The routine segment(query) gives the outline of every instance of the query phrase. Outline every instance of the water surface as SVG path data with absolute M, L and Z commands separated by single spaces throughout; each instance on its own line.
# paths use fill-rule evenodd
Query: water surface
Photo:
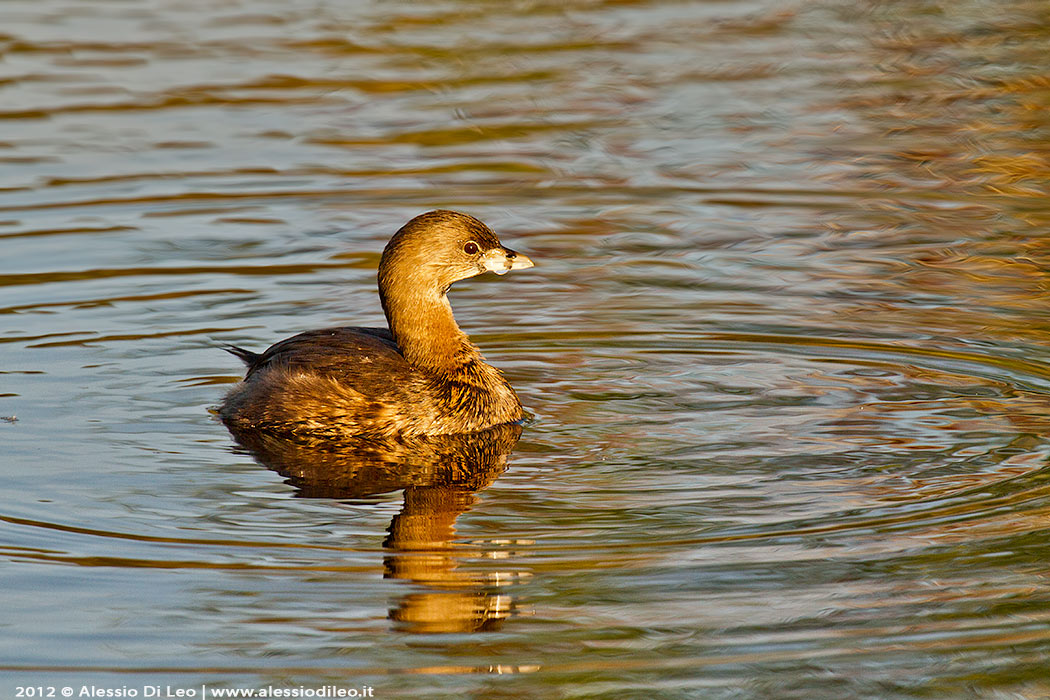
M 1046 697 L 1050 623 L 1050 440 L 1050 275 L 1050 7 L 1044 2 L 646 2 L 392 3 L 7 0 L 0 8 L 0 421 L 3 684 L 252 688 L 276 685 L 375 687 L 375 697 L 636 697 L 641 698 Z M 382 244 L 410 216 L 440 206 L 474 213 L 538 263 L 536 269 L 458 283 L 451 296 L 459 320 L 537 416 L 510 452 L 497 440 L 474 475 L 434 478 L 455 459 L 397 456 L 393 481 L 353 477 L 323 488 L 288 461 L 327 473 L 347 467 L 313 455 L 279 453 L 282 469 L 266 469 L 208 413 L 240 371 L 221 343 L 257 348 L 301 330 L 336 324 L 381 325 L 373 278 Z

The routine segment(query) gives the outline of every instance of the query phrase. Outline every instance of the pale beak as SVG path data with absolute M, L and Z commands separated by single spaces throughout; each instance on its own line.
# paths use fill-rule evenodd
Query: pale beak
M 493 248 L 482 256 L 482 264 L 484 269 L 495 273 L 501 275 L 505 274 L 511 270 L 526 269 L 534 266 L 533 261 L 526 256 L 509 249 L 501 248 Z

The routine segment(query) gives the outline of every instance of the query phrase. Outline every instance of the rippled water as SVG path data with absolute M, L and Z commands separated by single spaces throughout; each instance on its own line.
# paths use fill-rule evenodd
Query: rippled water
M 1047 697 L 1050 638 L 1050 349 L 1050 6 L 1045 2 L 626 2 L 404 3 L 6 0 L 0 10 L 0 417 L 3 684 L 68 686 L 375 687 L 375 697 Z M 452 296 L 458 319 L 536 415 L 509 456 L 497 444 L 483 472 L 448 486 L 402 473 L 325 490 L 291 468 L 264 469 L 208 412 L 240 372 L 220 343 L 259 347 L 309 327 L 382 324 L 373 275 L 383 243 L 410 216 L 440 206 L 474 213 L 539 263 L 535 270 L 457 284 Z M 324 474 L 346 467 L 312 455 L 278 456 Z

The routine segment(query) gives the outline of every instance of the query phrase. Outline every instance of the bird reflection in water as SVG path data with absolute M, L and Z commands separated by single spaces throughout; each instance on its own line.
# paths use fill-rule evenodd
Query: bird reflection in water
M 398 441 L 350 440 L 338 443 L 313 441 L 301 442 L 261 432 L 230 429 L 237 441 L 263 465 L 287 478 L 301 497 L 347 499 L 404 490 L 404 506 L 392 520 L 383 546 L 391 552 L 384 560 L 386 578 L 406 579 L 429 589 L 404 595 L 389 615 L 400 630 L 422 633 L 474 632 L 498 629 L 513 610 L 512 599 L 501 590 L 522 576 L 514 573 L 464 571 L 460 567 L 466 555 L 476 553 L 455 542 L 455 520 L 477 502 L 477 492 L 489 486 L 507 468 L 507 457 L 523 432 L 520 425 L 501 425 L 479 433 Z

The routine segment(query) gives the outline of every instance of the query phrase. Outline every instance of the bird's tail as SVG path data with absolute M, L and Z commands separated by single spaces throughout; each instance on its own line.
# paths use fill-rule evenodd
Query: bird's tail
M 250 368 L 262 355 L 236 346 L 228 345 L 222 347 L 222 349 L 236 356 Z

